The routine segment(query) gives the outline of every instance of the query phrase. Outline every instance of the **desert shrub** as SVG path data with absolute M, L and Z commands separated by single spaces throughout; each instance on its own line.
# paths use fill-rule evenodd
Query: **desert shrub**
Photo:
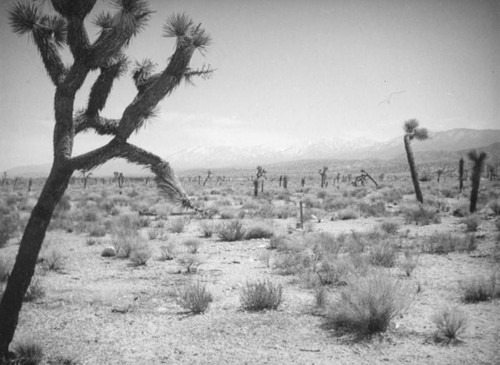
M 259 311 L 269 309 L 275 310 L 280 306 L 283 300 L 283 287 L 280 285 L 276 285 L 268 280 L 263 280 L 265 281 L 247 282 L 246 284 L 242 289 L 240 297 L 240 301 L 243 309 L 250 311 Z
M 58 247 L 51 246 L 44 250 L 39 260 L 41 262 L 44 269 L 50 271 L 61 271 L 63 267 L 64 263 L 64 257 Z
M 220 218 L 226 220 L 228 220 L 235 219 L 236 215 L 236 210 L 227 208 L 220 211 Z
M 471 252 L 477 248 L 477 244 L 475 236 L 473 234 L 465 235 L 456 235 L 449 233 L 440 233 L 436 232 L 426 238 L 423 247 L 423 251 L 428 253 L 435 254 L 446 254 L 450 252 L 459 251 L 466 251 Z
M 393 188 L 389 189 L 390 188 L 383 188 L 385 189 L 381 190 L 382 196 L 384 200 L 388 203 L 393 203 L 398 202 L 403 199 L 403 195 L 401 191 L 401 190 Z
M 150 245 L 144 242 L 139 242 L 139 243 L 133 246 L 129 256 L 132 265 L 135 266 L 142 266 L 146 265 L 148 260 L 150 259 L 152 255 L 152 251 Z
M 353 267 L 351 263 L 347 260 L 343 259 L 334 259 L 332 260 L 326 260 L 320 261 L 317 265 L 316 269 L 316 273 L 319 279 L 319 283 L 322 285 L 336 285 L 334 286 L 346 285 L 346 281 L 349 274 L 353 271 Z
M 317 287 L 316 287 L 314 292 L 315 304 L 316 307 L 321 308 L 325 307 L 325 306 L 327 302 L 327 289 L 323 286 L 319 286 Z
M 400 227 L 398 223 L 393 221 L 385 221 L 380 224 L 380 229 L 388 234 L 393 235 L 397 233 Z
M 459 341 L 461 336 L 465 332 L 467 325 L 467 318 L 465 314 L 456 307 L 445 306 L 434 313 L 431 318 L 432 322 L 436 325 L 437 329 L 434 335 L 434 340 L 437 342 L 445 342 L 447 343 Z
M 414 254 L 413 252 L 409 250 L 405 250 L 404 253 L 404 257 L 403 259 L 399 261 L 399 267 L 403 270 L 407 277 L 410 277 L 413 270 L 417 267 L 419 259 L 418 255 Z
M 69 195 L 65 194 L 56 206 L 53 213 L 53 217 L 60 217 L 62 216 L 71 209 L 71 204 Z
M 219 228 L 217 233 L 219 238 L 223 241 L 229 242 L 242 240 L 245 234 L 245 230 L 241 221 L 239 220 L 233 220 L 222 224 Z
M 213 300 L 213 296 L 206 288 L 206 286 L 198 282 L 194 284 L 190 284 L 183 288 L 179 290 L 178 295 L 177 303 L 183 308 L 195 314 L 203 313 L 208 309 L 210 304 Z
M 496 275 L 492 274 L 489 278 L 482 276 L 473 276 L 468 278 L 464 280 L 460 283 L 460 288 L 462 292 L 462 298 L 464 302 L 470 303 L 474 303 L 482 301 L 487 301 L 493 299 L 497 295 L 496 290 Z
M 165 245 L 161 247 L 160 252 L 161 252 L 160 259 L 161 261 L 165 261 L 172 260 L 177 256 L 177 246 L 174 242 L 170 241 L 165 244 Z
M 12 349 L 15 356 L 11 364 L 16 365 L 37 365 L 41 363 L 44 355 L 42 346 L 40 344 L 29 338 L 26 338 L 19 341 L 15 342 Z
M 17 230 L 18 228 L 19 216 L 15 213 L 8 214 L 0 214 L 0 248 L 6 245 L 9 240 L 12 236 Z
M 355 209 L 351 207 L 347 207 L 337 212 L 337 215 L 338 219 L 343 220 L 359 219 L 359 212 Z
M 397 250 L 393 244 L 385 240 L 382 240 L 377 242 L 372 246 L 368 256 L 370 263 L 375 266 L 379 266 L 389 268 L 395 266 L 397 255 Z
M 182 244 L 187 248 L 188 252 L 192 254 L 196 254 L 199 250 L 200 246 L 202 245 L 202 241 L 196 238 L 188 238 L 184 240 L 183 240 Z
M 153 227 L 153 228 L 148 229 L 147 233 L 150 240 L 155 240 L 162 237 L 162 229 L 157 227 Z
M 337 257 L 337 256 L 340 251 L 343 243 L 339 240 L 337 240 L 337 237 L 330 233 L 326 232 L 313 232 L 307 234 L 303 236 L 303 240 L 305 245 L 311 247 L 313 251 L 316 255 L 319 260 L 325 258 L 329 259 Z
M 0 283 L 6 282 L 9 276 L 13 266 L 13 260 L 10 258 L 4 256 L 0 256 Z
M 89 231 L 89 236 L 92 237 L 103 237 L 106 235 L 106 231 L 105 227 L 99 224 L 93 224 L 95 225 L 91 225 Z
M 500 215 L 500 199 L 496 199 L 490 202 L 489 202 L 488 206 L 492 211 L 494 214 L 495 215 Z
M 175 218 L 172 218 L 168 220 L 167 225 L 167 230 L 172 233 L 181 233 L 184 231 L 185 227 L 185 223 L 186 223 L 183 217 L 179 217 Z
M 115 249 L 117 257 L 122 258 L 129 258 L 131 253 L 135 247 L 143 243 L 136 230 L 135 234 L 128 236 L 120 235 L 122 236 L 112 236 L 112 244 Z
M 246 228 L 244 236 L 244 239 L 249 240 L 253 239 L 270 238 L 274 235 L 274 231 L 272 226 L 267 223 L 263 222 L 254 222 Z
M 198 268 L 202 263 L 201 259 L 196 255 L 194 254 L 187 253 L 177 258 L 179 264 L 185 268 L 185 272 L 189 274 L 192 273 L 196 273 L 198 269 Z
M 202 236 L 206 238 L 210 238 L 212 237 L 215 230 L 216 230 L 216 226 L 213 221 L 205 221 L 207 222 L 202 222 L 200 225 L 201 233 L 202 231 Z
M 393 319 L 398 316 L 409 307 L 413 298 L 409 286 L 400 280 L 380 271 L 376 271 L 364 276 L 353 276 L 348 279 L 348 285 L 342 289 L 340 299 L 331 305 L 328 310 L 327 317 L 329 323 L 337 328 L 363 335 L 367 335 L 379 332 L 385 332 Z
M 298 274 L 304 271 L 304 269 L 311 267 L 313 260 L 312 254 L 305 250 L 297 251 L 290 250 L 281 253 L 275 256 L 273 263 L 273 269 L 278 273 L 282 275 L 293 275 Z
M 97 239 L 92 237 L 88 237 L 86 240 L 87 247 L 88 246 L 93 246 L 100 243 L 100 240 Z
M 26 302 L 30 302 L 38 300 L 44 297 L 46 293 L 45 288 L 42 283 L 41 279 L 36 275 L 34 275 L 31 280 L 31 282 L 27 290 L 23 299 Z
M 466 231 L 469 232 L 476 232 L 481 222 L 479 217 L 475 215 L 469 215 L 461 220 L 461 223 L 466 225 Z
M 402 209 L 402 213 L 405 218 L 406 223 L 414 223 L 418 225 L 428 225 L 432 223 L 440 223 L 440 218 L 438 212 L 435 208 L 431 207 L 427 207 L 423 205 L 419 205 L 417 206 L 412 206 Z
M 278 234 L 270 238 L 270 240 L 268 248 L 271 249 L 275 249 L 283 251 L 285 250 L 289 240 L 290 240 L 289 236 L 288 236 L 284 234 Z
M 358 209 L 362 216 L 367 217 L 378 217 L 385 216 L 386 214 L 385 203 L 380 201 L 375 203 L 369 204 L 362 202 L 358 203 Z

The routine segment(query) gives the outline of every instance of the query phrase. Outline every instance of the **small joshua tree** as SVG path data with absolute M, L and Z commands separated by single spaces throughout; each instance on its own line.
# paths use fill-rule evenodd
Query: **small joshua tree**
M 200 25 L 195 23 L 185 14 L 172 15 L 163 26 L 164 36 L 176 38 L 176 45 L 166 67 L 158 73 L 154 73 L 150 63 L 141 63 L 133 72 L 133 80 L 137 89 L 136 97 L 125 109 L 119 119 L 109 119 L 99 115 L 105 106 L 114 82 L 125 73 L 128 63 L 124 52 L 131 39 L 143 29 L 152 13 L 146 0 L 110 0 L 115 9 L 114 13 L 104 11 L 97 15 L 93 22 L 100 30 L 92 42 L 86 30 L 89 23 L 85 20 L 96 4 L 96 0 L 51 0 L 52 7 L 58 14 L 43 14 L 41 6 L 32 1 L 20 1 L 12 5 L 9 11 L 10 26 L 17 35 L 28 35 L 35 44 L 48 74 L 55 87 L 54 107 L 55 115 L 53 139 L 54 157 L 52 168 L 30 217 L 21 240 L 15 262 L 0 302 L 0 361 L 8 356 L 9 345 L 13 339 L 24 297 L 33 276 L 38 256 L 54 210 L 64 194 L 74 171 L 93 169 L 114 158 L 122 158 L 150 169 L 160 190 L 167 199 L 188 208 L 194 208 L 169 164 L 159 157 L 128 142 L 132 133 L 137 132 L 152 115 L 158 103 L 176 89 L 183 80 L 189 80 L 196 76 L 209 77 L 213 71 L 208 68 L 192 69 L 189 65 L 196 50 L 204 52 L 212 39 Z M 91 129 L 102 135 L 111 136 L 111 140 L 101 147 L 81 155 L 73 156 L 74 137 Z M 90 90 L 86 110 L 75 111 L 75 96 L 91 71 L 97 72 L 98 76 Z M 67 45 L 73 59 L 71 64 L 64 62 L 58 50 Z
M 484 162 L 487 156 L 485 152 L 478 154 L 476 150 L 471 150 L 468 154 L 469 159 L 474 163 L 472 173 L 472 187 L 470 199 L 470 207 L 469 209 L 470 213 L 474 213 L 476 210 L 477 201 L 482 170 L 484 166 Z
M 461 193 L 463 189 L 464 173 L 464 160 L 462 156 L 459 161 L 459 192 Z
M 321 177 L 321 181 L 320 186 L 321 188 L 325 187 L 326 183 L 327 176 L 326 171 L 327 173 L 328 167 L 326 166 L 324 166 L 323 169 L 321 169 L 318 171 Z
M 265 174 L 268 172 L 260 165 L 258 166 L 257 167 L 257 171 L 255 180 L 253 181 L 254 187 L 254 195 L 257 196 L 258 194 L 259 183 L 261 183 L 261 189 L 262 193 L 264 190 L 264 182 Z
M 84 187 L 83 185 L 84 190 L 87 187 L 87 183 L 89 178 L 92 174 L 92 173 L 85 169 L 82 169 L 80 172 L 81 176 L 82 175 Z
M 203 184 L 203 186 L 205 186 L 209 179 L 210 180 L 211 180 L 212 172 L 213 171 L 209 170 L 207 172 L 207 176 L 204 181 Z
M 284 175 L 283 178 L 283 188 L 286 189 L 287 189 L 288 185 L 288 183 L 289 179 L 287 175 Z
M 421 203 L 423 203 L 423 198 L 419 183 L 418 176 L 414 160 L 413 153 L 411 146 L 411 141 L 415 139 L 420 141 L 428 139 L 428 132 L 426 128 L 418 128 L 419 124 L 418 120 L 414 119 L 409 119 L 404 124 L 404 129 L 405 133 L 404 138 L 404 144 L 406 152 L 411 174 L 417 200 Z
M 122 188 L 123 186 L 124 180 L 124 176 L 122 172 L 114 172 L 114 175 L 117 182 L 119 188 Z

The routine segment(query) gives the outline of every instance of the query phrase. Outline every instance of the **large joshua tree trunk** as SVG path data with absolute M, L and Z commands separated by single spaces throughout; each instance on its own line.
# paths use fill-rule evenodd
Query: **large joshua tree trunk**
M 93 43 L 88 39 L 84 20 L 95 5 L 96 0 L 52 0 L 52 6 L 60 15 L 45 16 L 34 2 L 20 2 L 10 8 L 10 23 L 14 32 L 20 35 L 28 33 L 38 49 L 45 67 L 56 89 L 54 101 L 55 123 L 53 138 L 54 159 L 51 171 L 23 234 L 16 260 L 0 303 L 0 362 L 9 355 L 8 349 L 14 335 L 25 294 L 35 271 L 36 261 L 54 210 L 64 193 L 74 171 L 83 170 L 89 171 L 113 158 L 122 158 L 150 169 L 155 176 L 155 181 L 162 195 L 173 202 L 189 208 L 193 207 L 168 163 L 157 156 L 127 142 L 131 134 L 141 128 L 159 102 L 172 92 L 183 80 L 198 76 L 211 76 L 211 68 L 193 69 L 188 66 L 195 50 L 205 50 L 211 39 L 202 27 L 183 14 L 170 17 L 164 26 L 164 37 L 176 37 L 176 48 L 165 69 L 153 75 L 153 63 L 147 59 L 137 66 L 132 75 L 137 89 L 137 96 L 125 109 L 120 120 L 100 117 L 100 111 L 104 108 L 115 80 L 125 73 L 128 62 L 123 52 L 130 39 L 137 34 L 146 23 L 152 13 L 144 0 L 129 0 L 113 1 L 119 8 L 115 14 L 101 13 L 93 22 L 102 29 Z M 75 135 L 89 130 L 113 137 L 109 143 L 97 149 L 78 156 L 72 156 Z M 91 70 L 100 72 L 90 91 L 87 107 L 84 111 L 74 114 L 75 96 Z M 68 46 L 74 61 L 72 65 L 66 67 L 58 52 L 61 46 Z
M 418 176 L 418 175 L 415 164 L 410 140 L 408 135 L 404 135 L 404 144 L 406 152 L 412 179 L 413 184 L 417 200 L 421 203 L 423 203 L 423 198 L 419 183 Z

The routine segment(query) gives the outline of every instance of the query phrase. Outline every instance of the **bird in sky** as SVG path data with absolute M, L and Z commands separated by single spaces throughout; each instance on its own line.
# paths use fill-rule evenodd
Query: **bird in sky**
M 404 90 L 400 90 L 402 91 L 391 92 L 386 99 L 385 99 L 378 104 L 380 106 L 382 104 L 386 103 L 390 105 L 391 101 L 391 98 L 395 95 L 401 94 L 407 92 Z

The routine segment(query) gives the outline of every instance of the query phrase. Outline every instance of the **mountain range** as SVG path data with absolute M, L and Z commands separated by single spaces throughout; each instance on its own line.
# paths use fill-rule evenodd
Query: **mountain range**
M 374 141 L 366 138 L 349 138 L 337 136 L 332 138 L 302 145 L 296 145 L 285 148 L 275 148 L 268 146 L 259 146 L 247 148 L 241 147 L 197 147 L 184 149 L 168 156 L 164 156 L 176 170 L 228 168 L 245 168 L 266 165 L 286 163 L 294 161 L 337 159 L 335 160 L 361 160 L 365 159 L 396 160 L 406 159 L 403 143 L 403 136 L 383 142 Z M 427 160 L 437 159 L 451 153 L 455 156 L 457 151 L 465 151 L 474 148 L 481 148 L 500 142 L 500 129 L 479 130 L 462 128 L 436 132 L 430 131 L 430 139 L 423 141 L 414 141 L 411 146 L 417 156 L 423 156 Z M 122 172 L 127 176 L 148 174 L 142 168 L 119 160 L 113 160 L 94 171 L 94 175 L 106 176 L 113 175 L 114 170 Z M 47 175 L 51 164 L 19 167 L 7 171 L 9 176 L 40 176 Z

